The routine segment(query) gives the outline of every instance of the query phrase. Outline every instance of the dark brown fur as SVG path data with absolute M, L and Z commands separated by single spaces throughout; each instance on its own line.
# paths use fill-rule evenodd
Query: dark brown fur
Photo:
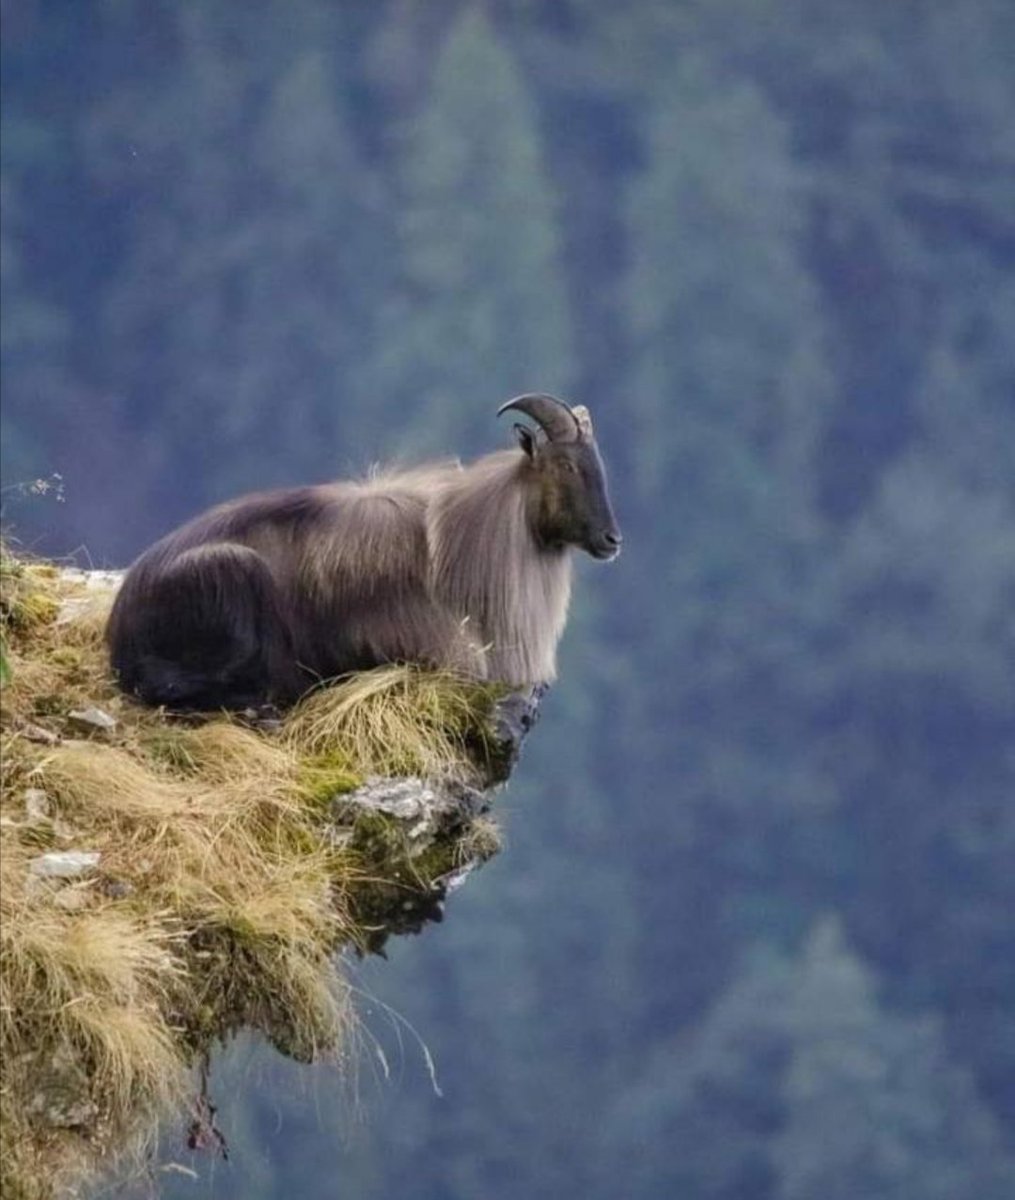
M 566 620 L 570 583 L 570 546 L 580 545 L 598 557 L 612 557 L 620 543 L 592 435 L 569 446 L 541 445 L 523 428 L 521 449 L 487 456 L 466 468 L 453 463 L 378 475 L 372 479 L 251 495 L 213 509 L 174 531 L 143 554 L 128 572 L 111 614 L 107 636 L 120 685 L 146 702 L 184 709 L 237 708 L 269 702 L 288 705 L 317 681 L 387 662 L 420 662 L 520 685 L 553 679 L 556 645 Z

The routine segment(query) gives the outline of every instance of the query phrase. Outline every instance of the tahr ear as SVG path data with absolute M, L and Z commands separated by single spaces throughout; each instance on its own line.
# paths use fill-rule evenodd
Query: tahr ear
M 524 425 L 519 423 L 514 423 L 514 429 L 518 443 L 529 459 L 533 459 L 536 451 L 536 439 L 531 429 Z

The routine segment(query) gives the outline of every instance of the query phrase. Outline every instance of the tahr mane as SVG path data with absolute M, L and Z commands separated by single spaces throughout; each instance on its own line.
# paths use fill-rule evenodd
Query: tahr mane
M 427 530 L 430 553 L 430 588 L 439 602 L 475 621 L 486 651 L 488 677 L 514 683 L 552 680 L 556 675 L 556 646 L 566 623 L 571 584 L 571 555 L 565 550 L 540 547 L 533 524 L 534 506 L 532 491 L 538 486 L 528 459 L 515 451 L 494 453 L 457 472 L 444 474 L 431 493 L 427 511 Z

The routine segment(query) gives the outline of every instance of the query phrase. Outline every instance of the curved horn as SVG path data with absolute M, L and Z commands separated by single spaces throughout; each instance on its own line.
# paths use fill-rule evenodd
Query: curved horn
M 510 410 L 517 410 L 523 413 L 539 424 L 551 442 L 570 442 L 579 440 L 582 431 L 579 422 L 571 408 L 561 400 L 546 394 L 525 394 L 512 399 L 500 407 L 497 414 L 499 416 Z

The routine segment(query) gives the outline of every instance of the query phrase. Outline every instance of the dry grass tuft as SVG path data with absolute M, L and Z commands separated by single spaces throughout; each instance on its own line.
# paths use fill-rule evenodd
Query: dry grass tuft
M 4 772 L 0 812 L 0 1052 L 5 1066 L 0 1101 L 2 1195 L 43 1200 L 144 1149 L 159 1116 L 185 1102 L 197 1064 L 216 1042 L 249 1025 L 300 1061 L 342 1052 L 353 1020 L 349 989 L 335 966 L 335 947 L 367 940 L 349 916 L 365 872 L 351 838 L 337 839 L 329 824 L 331 799 L 375 773 L 464 778 L 473 776 L 493 693 L 446 676 L 398 667 L 351 678 L 305 699 L 276 736 L 255 731 L 224 715 L 196 725 L 135 705 L 116 691 L 101 637 L 109 598 L 91 593 L 50 566 L 19 561 L 0 554 L 0 623 L 6 664 L 0 733 Z M 97 866 L 68 880 L 39 874 L 41 855 L 74 851 L 98 854 Z M 114 729 L 102 729 L 75 715 L 96 706 L 116 720 Z M 476 826 L 477 848 L 495 835 Z
M 485 717 L 500 691 L 491 685 L 468 683 L 450 673 L 423 670 L 408 666 L 391 666 L 349 677 L 304 699 L 287 723 L 286 740 L 312 755 L 322 756 L 338 744 L 363 774 L 392 775 L 412 774 L 436 778 L 476 774 L 477 731 L 483 729 Z

